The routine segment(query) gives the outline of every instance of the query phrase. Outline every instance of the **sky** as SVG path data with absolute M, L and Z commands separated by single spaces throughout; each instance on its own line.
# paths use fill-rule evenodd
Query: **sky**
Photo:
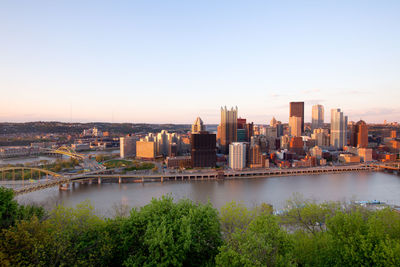
M 256 123 L 268 123 L 273 116 L 285 123 L 289 120 L 289 101 L 305 101 L 305 121 L 310 121 L 312 104 L 322 104 L 325 109 L 325 121 L 329 122 L 331 108 L 341 108 L 351 121 L 362 119 L 370 123 L 400 121 L 400 1 L 348 1 L 214 1 L 80 1 L 37 1 L 2 0 L 0 4 L 0 122 L 52 121 L 79 122 L 99 121 L 106 122 L 154 123 L 193 123 L 198 115 L 207 125 L 220 122 L 220 106 L 238 106 L 240 116 Z

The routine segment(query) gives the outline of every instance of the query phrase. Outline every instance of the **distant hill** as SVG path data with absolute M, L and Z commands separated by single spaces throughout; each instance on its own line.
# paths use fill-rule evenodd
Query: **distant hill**
M 39 122 L 15 123 L 0 123 L 0 135 L 10 134 L 55 133 L 67 133 L 72 134 L 81 133 L 85 129 L 96 127 L 102 131 L 108 131 L 112 133 L 118 133 L 123 134 L 145 132 L 157 132 L 163 130 L 182 132 L 190 130 L 190 125 L 180 124 L 145 124 L 123 123 L 106 123 L 102 122 L 80 123 L 51 122 L 45 122 L 37 121 Z

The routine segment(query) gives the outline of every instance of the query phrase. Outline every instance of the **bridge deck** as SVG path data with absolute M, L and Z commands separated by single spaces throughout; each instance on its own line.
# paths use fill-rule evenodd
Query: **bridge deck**
M 75 181 L 95 180 L 99 183 L 101 183 L 102 179 L 109 180 L 116 180 L 117 178 L 120 184 L 123 180 L 129 180 L 145 182 L 146 181 L 158 181 L 179 180 L 216 179 L 220 178 L 218 172 L 196 173 L 160 174 L 145 175 L 131 174 L 101 174 L 105 170 L 101 170 L 69 177 L 63 177 L 52 180 L 46 183 L 36 184 L 23 187 L 15 190 L 15 194 L 22 194 L 39 190 L 59 185 L 68 184 Z M 227 179 L 246 178 L 257 178 L 277 176 L 299 175 L 310 174 L 332 173 L 337 172 L 360 171 L 371 171 L 376 169 L 374 167 L 366 166 L 345 166 L 343 167 L 309 168 L 297 169 L 273 169 L 267 170 L 245 171 L 238 172 L 228 171 L 224 172 L 223 178 Z

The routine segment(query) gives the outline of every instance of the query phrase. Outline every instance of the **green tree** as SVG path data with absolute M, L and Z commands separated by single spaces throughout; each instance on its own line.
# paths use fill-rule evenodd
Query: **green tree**
M 241 230 L 237 228 L 225 245 L 221 246 L 220 251 L 216 258 L 217 266 L 289 266 L 293 265 L 293 259 L 291 254 L 292 248 L 292 244 L 291 240 L 286 232 L 280 228 L 275 216 L 263 213 L 250 222 L 245 230 Z
M 205 205 L 199 204 L 195 204 L 189 200 L 181 200 L 174 204 L 172 197 L 163 197 L 160 199 L 153 199 L 150 204 L 145 206 L 139 210 L 133 208 L 130 218 L 126 221 L 123 232 L 126 253 L 129 255 L 124 264 L 128 266 L 200 266 L 208 263 L 212 263 L 215 256 L 221 243 L 221 234 L 217 211 L 209 204 Z
M 33 205 L 28 205 L 24 206 L 18 204 L 16 200 L 14 200 L 14 194 L 12 189 L 8 189 L 0 186 L 0 230 L 8 227 L 14 225 L 15 222 L 19 220 L 27 220 L 34 216 L 41 218 L 45 215 L 45 211 L 42 207 L 38 207 Z

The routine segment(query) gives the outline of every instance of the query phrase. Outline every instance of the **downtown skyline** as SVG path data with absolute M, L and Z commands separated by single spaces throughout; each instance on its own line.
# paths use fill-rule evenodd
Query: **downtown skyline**
M 318 103 L 325 107 L 325 122 L 330 122 L 330 109 L 340 108 L 352 121 L 365 120 L 368 124 L 398 121 L 400 110 L 397 101 L 400 95 L 400 37 L 397 32 L 400 27 L 400 5 L 398 1 L 375 2 L 358 1 L 330 3 L 270 3 L 256 2 L 251 5 L 224 1 L 216 3 L 138 3 L 124 3 L 109 5 L 103 2 L 63 2 L 53 3 L 44 1 L 32 3 L 26 2 L 23 9 L 12 0 L 1 3 L 0 20 L 0 33 L 6 41 L 0 42 L 0 91 L 1 95 L 0 122 L 48 121 L 85 122 L 95 121 L 145 123 L 178 123 L 191 124 L 196 117 L 201 117 L 206 124 L 218 124 L 220 106 L 239 106 L 238 115 L 258 124 L 266 124 L 273 117 L 283 122 L 289 122 L 289 102 L 305 101 L 305 122 L 311 122 L 311 107 Z

